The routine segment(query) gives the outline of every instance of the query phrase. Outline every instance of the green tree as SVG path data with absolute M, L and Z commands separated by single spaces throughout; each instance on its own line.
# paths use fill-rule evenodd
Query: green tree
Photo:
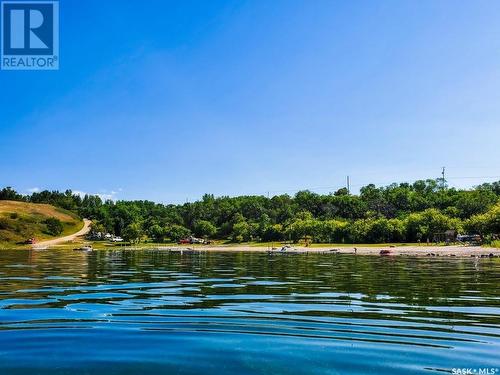
M 479 215 L 475 215 L 465 222 L 465 228 L 469 233 L 474 234 L 488 235 L 491 234 L 500 234 L 500 203 L 495 204 L 488 212 Z
M 203 220 L 199 220 L 195 223 L 194 228 L 194 232 L 196 236 L 203 237 L 211 238 L 212 237 L 216 234 L 217 230 L 217 228 L 209 221 Z
M 245 221 L 240 221 L 233 225 L 231 237 L 232 241 L 237 242 L 250 241 L 251 237 L 251 226 Z
M 285 239 L 285 233 L 284 235 L 283 225 L 279 224 L 271 224 L 266 226 L 265 226 L 259 235 L 260 235 L 262 241 L 281 241 Z
M 122 237 L 127 241 L 131 243 L 138 243 L 142 240 L 144 233 L 140 224 L 136 222 L 130 224 L 125 227 L 122 233 Z
M 15 190 L 10 187 L 6 187 L 0 190 L 0 200 L 7 200 L 20 201 L 24 201 L 25 197 L 20 194 L 18 194 Z
M 199 236 L 207 236 L 241 241 L 250 239 L 267 241 L 282 240 L 292 238 L 297 241 L 305 237 L 311 238 L 316 242 L 364 242 L 432 240 L 435 233 L 441 233 L 448 229 L 462 230 L 463 224 L 468 232 L 480 233 L 486 236 L 499 232 L 496 219 L 496 207 L 500 198 L 500 182 L 486 183 L 472 189 L 443 188 L 440 179 L 427 179 L 411 183 L 396 183 L 386 186 L 376 186 L 372 184 L 362 187 L 359 195 L 347 194 L 346 188 L 324 195 L 302 190 L 293 197 L 285 194 L 269 198 L 262 196 L 217 197 L 207 194 L 199 201 L 177 205 L 165 205 L 147 201 L 103 201 L 97 196 L 88 195 L 83 198 L 71 191 L 43 191 L 24 196 L 9 188 L 0 189 L 0 199 L 23 200 L 34 203 L 45 203 L 70 210 L 101 224 L 104 228 L 98 230 L 124 236 L 123 232 L 134 223 L 139 223 L 149 237 L 158 240 L 169 238 L 176 240 L 187 236 L 192 232 Z
M 153 239 L 156 242 L 163 242 L 166 235 L 166 229 L 157 224 L 156 224 L 152 226 L 148 229 L 148 231 L 149 237 Z
M 179 241 L 179 240 L 187 237 L 192 233 L 189 229 L 185 227 L 180 225 L 173 224 L 168 226 L 165 229 L 165 235 L 171 240 L 175 242 Z
M 438 210 L 433 208 L 434 209 L 428 209 L 420 213 L 414 213 L 409 215 L 406 221 L 407 231 L 407 240 L 411 241 L 415 241 L 419 239 L 428 240 L 432 241 L 434 237 L 437 233 L 442 233 L 448 230 L 454 230 L 458 232 L 462 232 L 463 226 L 461 220 L 456 218 L 451 218 L 445 215 Z
M 349 195 L 349 192 L 347 188 L 344 187 L 339 189 L 333 194 L 336 196 L 344 196 Z
M 470 217 L 474 215 L 485 213 L 489 209 L 496 203 L 498 199 L 496 195 L 493 191 L 485 189 L 477 189 L 479 190 L 467 191 L 463 191 L 458 194 L 458 198 L 455 204 L 455 206 L 458 211 L 461 218 L 466 218 Z

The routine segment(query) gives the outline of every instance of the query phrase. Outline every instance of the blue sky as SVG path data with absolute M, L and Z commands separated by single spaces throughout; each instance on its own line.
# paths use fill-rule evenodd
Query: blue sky
M 500 179 L 500 21 L 500 1 L 258 1 L 176 1 L 60 0 L 60 70 L 55 72 L 0 71 L 0 186 L 10 185 L 25 193 L 29 189 L 64 189 L 103 194 L 119 199 L 148 199 L 163 202 L 180 202 L 197 199 L 205 192 L 221 195 L 293 193 L 305 187 L 323 193 L 340 188 L 350 174 L 354 190 L 369 182 L 383 184 L 439 176 L 441 166 L 446 166 L 451 186 L 465 186 Z

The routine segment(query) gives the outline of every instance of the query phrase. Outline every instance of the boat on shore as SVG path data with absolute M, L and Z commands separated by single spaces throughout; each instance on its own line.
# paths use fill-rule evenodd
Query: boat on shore
M 93 251 L 93 250 L 92 246 L 88 245 L 84 246 L 77 248 L 72 249 L 75 251 L 89 252 Z

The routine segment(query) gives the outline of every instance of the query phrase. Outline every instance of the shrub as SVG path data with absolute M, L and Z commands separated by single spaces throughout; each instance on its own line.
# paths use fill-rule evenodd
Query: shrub
M 490 209 L 490 210 L 483 214 L 473 216 L 467 221 L 465 226 L 468 232 L 472 233 L 485 234 L 500 234 L 500 203 L 498 203 Z
M 4 218 L 0 218 L 0 230 L 5 230 L 9 228 L 10 227 L 9 224 L 8 220 Z
M 491 242 L 490 246 L 496 248 L 500 248 L 500 240 L 495 240 Z
M 52 217 L 45 220 L 44 223 L 46 226 L 46 233 L 51 234 L 49 235 L 55 236 L 60 235 L 63 231 L 63 225 L 62 223 L 59 219 Z

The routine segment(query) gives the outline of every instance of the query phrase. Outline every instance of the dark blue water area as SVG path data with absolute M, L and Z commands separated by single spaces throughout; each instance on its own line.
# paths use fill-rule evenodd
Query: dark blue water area
M 440 259 L 335 255 L 288 255 L 270 256 L 259 253 L 170 253 L 154 250 L 138 251 L 102 251 L 86 254 L 63 251 L 26 252 L 22 251 L 2 251 L 0 261 L 0 374 L 359 374 L 414 374 L 453 373 L 453 369 L 464 368 L 497 370 L 500 366 L 500 262 L 496 259 Z

